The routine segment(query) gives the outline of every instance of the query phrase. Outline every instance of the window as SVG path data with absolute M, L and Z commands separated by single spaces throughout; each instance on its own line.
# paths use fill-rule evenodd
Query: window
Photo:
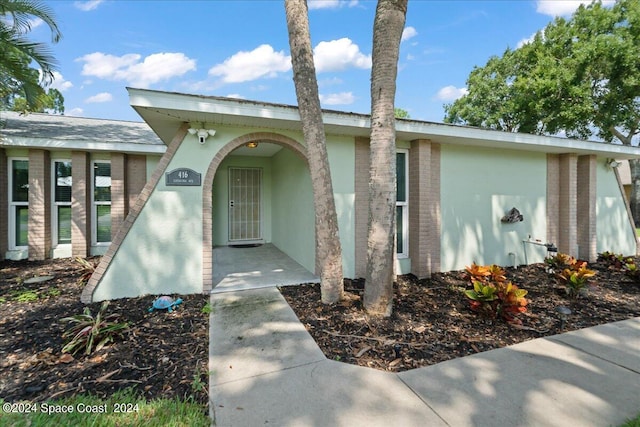
M 398 257 L 408 257 L 408 150 L 398 150 L 396 157 L 396 173 L 397 189 L 396 212 L 396 253 Z
M 94 244 L 105 244 L 111 242 L 111 164 L 107 161 L 97 161 L 93 163 L 93 190 L 92 194 L 93 202 L 93 212 L 92 231 Z
M 29 178 L 28 174 L 29 162 L 25 159 L 9 159 L 9 168 L 11 172 L 9 178 L 9 226 L 10 230 L 9 241 L 9 249 L 19 249 L 28 247 L 28 209 L 29 187 Z
M 55 160 L 53 163 L 53 199 L 52 214 L 54 245 L 67 244 L 71 244 L 71 203 L 72 181 L 72 174 L 71 161 L 67 160 Z

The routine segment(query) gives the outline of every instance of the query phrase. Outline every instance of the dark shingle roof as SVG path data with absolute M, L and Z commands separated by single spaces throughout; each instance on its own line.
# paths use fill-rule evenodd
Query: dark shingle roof
M 44 139 L 66 141 L 79 141 L 109 143 L 123 143 L 153 145 L 165 145 L 146 123 L 86 118 L 35 113 L 24 115 L 15 112 L 1 111 L 0 116 L 0 140 L 3 136 L 11 138 Z

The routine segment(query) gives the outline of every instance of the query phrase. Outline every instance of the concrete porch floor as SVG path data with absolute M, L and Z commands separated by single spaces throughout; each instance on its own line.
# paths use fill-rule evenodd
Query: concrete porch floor
M 232 247 L 222 246 L 213 248 L 213 288 L 212 293 L 216 293 L 290 285 L 313 282 L 319 282 L 318 278 L 272 244 L 268 244 L 254 247 Z

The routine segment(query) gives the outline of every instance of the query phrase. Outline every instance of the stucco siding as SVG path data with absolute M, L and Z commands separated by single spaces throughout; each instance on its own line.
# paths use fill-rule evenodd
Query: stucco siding
M 216 173 L 213 184 L 213 242 L 214 246 L 227 245 L 229 241 L 229 230 L 228 226 L 229 214 L 229 167 L 258 168 L 262 170 L 262 187 L 261 196 L 262 208 L 261 212 L 262 218 L 262 236 L 266 244 L 272 242 L 271 233 L 271 196 L 272 192 L 271 175 L 271 158 L 265 157 L 231 156 L 227 156 L 221 164 Z
M 599 158 L 597 162 L 596 172 L 597 176 L 596 217 L 597 252 L 610 251 L 627 255 L 635 255 L 636 249 L 635 233 L 629 220 L 624 200 L 617 181 L 614 171 L 607 167 L 605 159 Z
M 315 272 L 315 234 L 313 196 L 312 186 L 307 166 L 304 162 L 290 150 L 282 149 L 272 157 L 272 242 L 282 251 L 311 272 Z
M 529 237 L 546 242 L 546 185 L 547 163 L 546 154 L 472 147 L 446 146 L 441 147 L 441 210 L 442 214 L 441 255 L 442 271 L 463 269 L 469 263 L 508 265 L 525 263 L 525 245 L 521 242 Z M 526 258 L 529 263 L 542 261 L 547 252 L 542 246 L 526 245 Z M 501 218 L 514 206 L 524 215 L 524 221 L 510 224 L 502 223 Z

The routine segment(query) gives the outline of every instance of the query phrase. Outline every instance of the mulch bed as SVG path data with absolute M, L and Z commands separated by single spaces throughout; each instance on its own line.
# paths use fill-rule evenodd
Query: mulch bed
M 61 352 L 63 345 L 62 334 L 68 325 L 60 319 L 82 313 L 85 306 L 79 301 L 83 285 L 77 282 L 83 272 L 81 266 L 72 259 L 58 259 L 39 262 L 18 261 L 0 261 L 0 397 L 9 402 L 27 400 L 36 402 L 57 397 L 66 397 L 87 392 L 102 397 L 111 395 L 114 391 L 130 387 L 149 400 L 156 398 L 191 398 L 205 406 L 208 401 L 208 315 L 201 310 L 209 300 L 208 295 L 195 295 L 181 296 L 184 301 L 172 314 L 165 311 L 148 313 L 155 297 L 151 296 L 111 301 L 106 313 L 120 313 L 120 320 L 130 323 L 130 329 L 123 339 L 87 356 L 78 351 L 71 360 Z M 55 276 L 51 280 L 39 283 L 25 284 L 24 279 L 47 275 Z M 88 304 L 92 314 L 97 313 L 101 303 Z M 19 296 L 33 301 L 18 302 Z
M 208 315 L 202 311 L 209 300 L 208 295 L 182 295 L 184 302 L 172 313 L 147 311 L 155 297 L 150 296 L 111 301 L 107 313 L 120 313 L 120 320 L 130 322 L 130 331 L 124 338 L 88 356 L 78 352 L 70 361 L 61 351 L 63 345 L 62 334 L 67 325 L 59 319 L 81 313 L 86 306 L 80 302 L 82 268 L 72 258 L 38 262 L 0 261 L 0 397 L 10 402 L 24 400 L 37 402 L 52 398 L 88 393 L 104 397 L 129 386 L 148 399 L 161 397 L 187 399 L 192 398 L 203 406 L 208 404 Z M 520 314 L 523 326 L 515 327 L 498 320 L 484 318 L 471 311 L 462 290 L 469 288 L 463 272 L 437 274 L 427 280 L 417 280 L 410 276 L 400 277 L 395 287 L 394 314 L 389 318 L 372 318 L 363 311 L 361 302 L 363 282 L 346 280 L 345 300 L 331 307 L 321 304 L 319 285 L 305 285 L 280 288 L 283 294 L 328 358 L 387 371 L 398 372 L 558 333 L 640 316 L 640 285 L 631 281 L 621 272 L 598 263 L 591 266 L 598 271 L 592 290 L 586 296 L 570 300 L 541 264 L 507 270 L 508 278 L 529 292 L 528 312 Z M 562 330 L 556 306 L 568 306 L 572 312 Z M 53 280 L 25 285 L 24 279 L 52 274 Z M 87 305 L 95 314 L 101 303 Z M 20 297 L 32 301 L 17 301 Z
M 502 347 L 537 338 L 640 316 L 640 285 L 628 279 L 622 271 L 611 269 L 602 262 L 590 265 L 597 273 L 588 294 L 575 299 L 568 298 L 565 291 L 547 271 L 545 265 L 539 264 L 506 269 L 508 278 L 521 288 L 528 290 L 528 311 L 519 315 L 523 325 L 517 327 L 500 320 L 486 318 L 470 310 L 469 301 L 461 291 L 470 287 L 463 271 L 437 274 L 427 280 L 417 280 L 411 276 L 400 277 L 394 287 L 395 294 L 393 315 L 389 318 L 377 318 L 366 315 L 362 307 L 363 281 L 345 281 L 345 300 L 333 306 L 321 305 L 319 284 L 280 288 L 282 293 L 325 354 L 330 359 L 386 371 L 399 372 Z M 563 326 L 556 307 L 566 305 L 572 312 Z

